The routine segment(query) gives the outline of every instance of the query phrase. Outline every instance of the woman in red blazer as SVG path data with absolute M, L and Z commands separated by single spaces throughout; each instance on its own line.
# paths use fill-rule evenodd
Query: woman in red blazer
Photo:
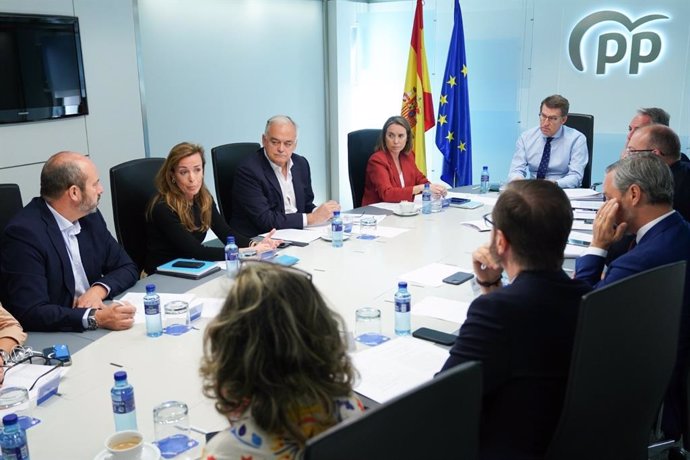
M 383 127 L 381 136 L 376 144 L 376 152 L 369 158 L 366 171 L 365 187 L 362 202 L 362 206 L 380 202 L 387 202 L 414 201 L 414 196 L 422 192 L 425 184 L 430 182 L 416 166 L 414 152 L 411 151 L 412 145 L 412 138 L 410 126 L 406 119 L 400 116 L 393 116 L 386 121 Z M 430 184 L 431 192 L 436 195 L 446 195 L 446 189 L 443 185 L 435 184 Z

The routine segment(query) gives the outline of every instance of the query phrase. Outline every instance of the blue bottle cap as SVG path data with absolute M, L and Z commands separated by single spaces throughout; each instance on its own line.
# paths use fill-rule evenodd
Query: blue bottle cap
M 336 217 L 340 216 L 340 212 L 341 211 L 337 210 L 335 211 L 334 212 L 334 217 Z
M 120 381 L 125 380 L 127 379 L 127 375 L 126 371 L 117 371 L 114 373 L 114 377 L 115 381 Z
M 17 415 L 13 413 L 6 415 L 2 418 L 3 426 L 7 426 L 12 425 L 17 423 L 18 419 Z
M 234 236 L 230 235 L 231 236 L 227 236 L 226 243 L 227 244 L 233 244 L 235 243 L 235 239 Z
M 155 292 L 156 287 L 155 284 L 147 284 L 146 287 L 146 292 L 149 293 Z
M 399 282 L 398 283 L 398 287 L 401 288 L 407 288 L 407 282 L 405 281 L 401 281 Z

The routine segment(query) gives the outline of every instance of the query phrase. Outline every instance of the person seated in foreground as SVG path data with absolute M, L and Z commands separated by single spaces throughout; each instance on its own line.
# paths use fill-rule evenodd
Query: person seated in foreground
M 575 278 L 583 280 L 595 288 L 600 288 L 632 275 L 667 264 L 684 260 L 690 264 L 690 226 L 673 207 L 673 177 L 667 164 L 651 151 L 632 154 L 607 167 L 603 185 L 603 193 L 607 200 L 599 210 L 593 224 L 592 242 L 587 250 L 576 261 Z M 681 316 L 676 365 L 666 397 L 662 425 L 667 437 L 679 438 L 686 415 L 683 390 L 690 354 L 690 289 L 685 288 Z M 622 238 L 626 232 L 635 236 L 626 252 L 611 261 L 604 273 L 605 260 L 612 245 Z M 690 286 L 690 271 L 686 271 L 685 286 Z M 640 133 L 639 129 L 631 139 L 631 146 Z
M 368 160 L 366 171 L 365 186 L 361 205 L 366 206 L 374 203 L 387 202 L 413 201 L 415 195 L 422 193 L 425 184 L 430 183 L 424 174 L 416 167 L 414 151 L 412 151 L 413 141 L 410 124 L 403 116 L 392 116 L 385 123 L 375 148 L 375 152 Z M 445 196 L 448 192 L 445 186 L 438 184 L 430 184 L 431 192 L 435 195 Z
M 332 200 L 328 201 L 317 207 L 313 204 L 314 196 L 311 182 L 310 167 L 306 158 L 294 153 L 297 146 L 297 125 L 289 116 L 277 115 L 268 119 L 262 139 L 262 148 L 244 160 L 235 173 L 233 188 L 232 215 L 229 224 L 243 235 L 255 235 L 267 232 L 273 228 L 280 229 L 292 228 L 301 229 L 308 226 L 322 224 L 332 217 L 333 211 L 341 209 L 339 204 Z
M 42 167 L 40 194 L 14 216 L 5 229 L 0 246 L 1 273 L 0 292 L 4 305 L 27 331 L 81 331 L 102 328 L 117 330 L 128 329 L 133 325 L 136 308 L 127 302 L 121 302 L 115 305 L 105 305 L 104 300 L 113 298 L 132 286 L 138 279 L 137 267 L 122 247 L 111 235 L 101 214 L 97 208 L 103 189 L 95 164 L 87 157 L 78 153 L 64 151 L 51 156 Z
M 559 95 L 552 95 L 542 101 L 539 114 L 540 126 L 524 131 L 516 142 L 516 150 L 513 157 L 508 177 L 510 181 L 518 179 L 531 178 L 544 179 L 556 182 L 562 188 L 575 188 L 580 187 L 588 160 L 588 153 L 585 136 L 576 130 L 564 125 L 569 111 L 569 100 Z
M 182 142 L 173 147 L 157 175 L 155 181 L 158 193 L 150 202 L 147 212 L 147 250 L 144 270 L 151 275 L 158 266 L 176 258 L 192 258 L 200 260 L 215 261 L 225 260 L 224 247 L 203 246 L 203 242 L 209 229 L 225 244 L 228 235 L 236 236 L 236 244 L 244 246 L 250 243 L 248 239 L 236 234 L 228 225 L 219 212 L 213 198 L 204 183 L 205 160 L 203 146 L 186 142 Z M 279 242 L 268 237 L 255 247 L 259 252 L 275 248 Z
M 3 366 L 8 363 L 12 352 L 16 347 L 23 344 L 26 339 L 26 335 L 23 331 L 21 326 L 15 318 L 6 310 L 0 304 L 0 386 L 4 380 L 4 370 Z
M 363 412 L 363 406 L 352 390 L 355 373 L 339 330 L 343 327 L 343 320 L 329 308 L 311 281 L 311 275 L 302 271 L 259 261 L 244 263 L 220 313 L 207 327 L 204 337 L 204 355 L 200 369 L 206 396 L 216 399 L 216 409 L 229 420 L 231 427 L 220 432 L 206 445 L 203 459 L 212 460 L 247 458 L 274 458 L 289 459 L 300 458 L 307 440 L 343 420 Z
M 482 365 L 483 396 L 480 425 L 480 459 L 542 459 L 558 423 L 565 393 L 581 297 L 591 289 L 585 282 L 571 279 L 562 269 L 563 254 L 573 220 L 570 202 L 564 192 L 554 183 L 539 179 L 510 182 L 498 199 L 490 217 L 484 216 L 493 223 L 490 245 L 479 247 L 472 255 L 476 282 L 481 286 L 482 294 L 473 301 L 443 370 L 448 369 L 467 361 L 480 361 Z M 512 283 L 502 286 L 502 275 L 504 271 Z

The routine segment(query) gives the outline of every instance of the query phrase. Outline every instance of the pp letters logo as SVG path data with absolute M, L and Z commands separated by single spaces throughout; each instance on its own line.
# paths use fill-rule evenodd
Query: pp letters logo
M 661 51 L 662 43 L 661 36 L 657 33 L 649 30 L 634 32 L 644 24 L 661 19 L 669 19 L 668 16 L 660 14 L 651 14 L 632 21 L 622 13 L 615 11 L 600 11 L 587 16 L 577 23 L 571 33 L 569 41 L 569 56 L 574 67 L 580 71 L 584 71 L 580 49 L 582 40 L 586 32 L 595 25 L 606 22 L 615 22 L 626 28 L 629 32 L 630 43 L 628 47 L 628 37 L 616 31 L 601 33 L 598 38 L 596 65 L 596 75 L 605 75 L 607 65 L 621 62 L 629 53 L 629 74 L 634 75 L 639 73 L 640 65 L 650 63 L 657 59 Z

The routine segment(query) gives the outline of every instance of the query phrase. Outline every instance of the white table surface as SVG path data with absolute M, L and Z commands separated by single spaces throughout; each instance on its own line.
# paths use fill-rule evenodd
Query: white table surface
M 153 440 L 152 408 L 165 400 L 182 400 L 190 406 L 190 425 L 205 431 L 216 431 L 227 427 L 227 421 L 216 412 L 211 401 L 203 396 L 198 370 L 202 349 L 203 329 L 209 320 L 201 319 L 194 323 L 200 328 L 178 337 L 147 338 L 144 324 L 135 325 L 131 330 L 106 334 L 72 355 L 73 365 L 60 384 L 59 394 L 34 410 L 34 416 L 43 421 L 27 431 L 32 460 L 93 459 L 103 448 L 103 440 L 115 430 L 110 399 L 114 371 L 127 370 L 129 380 L 135 390 L 138 426 L 147 441 Z M 471 252 L 478 246 L 488 241 L 489 235 L 461 225 L 461 221 L 478 219 L 491 210 L 487 205 L 474 210 L 447 208 L 440 213 L 410 217 L 388 216 L 378 225 L 405 228 L 411 230 L 392 239 L 361 240 L 353 237 L 346 241 L 342 248 L 333 248 L 329 242 L 318 240 L 305 247 L 291 247 L 281 252 L 300 258 L 296 267 L 310 272 L 316 285 L 334 310 L 341 314 L 351 331 L 354 326 L 356 309 L 363 306 L 372 306 L 382 310 L 382 333 L 393 337 L 394 308 L 392 300 L 400 275 L 433 262 L 457 265 L 459 270 L 471 268 Z M 470 282 L 457 286 L 444 284 L 439 287 L 409 286 L 414 304 L 427 296 L 469 301 L 474 297 Z M 202 283 L 190 291 L 201 297 L 225 297 L 233 282 L 221 276 Z M 450 333 L 458 329 L 459 324 L 431 318 L 412 316 L 412 330 L 424 325 Z M 191 433 L 200 443 L 200 447 L 176 459 L 198 458 L 204 441 L 202 435 Z

